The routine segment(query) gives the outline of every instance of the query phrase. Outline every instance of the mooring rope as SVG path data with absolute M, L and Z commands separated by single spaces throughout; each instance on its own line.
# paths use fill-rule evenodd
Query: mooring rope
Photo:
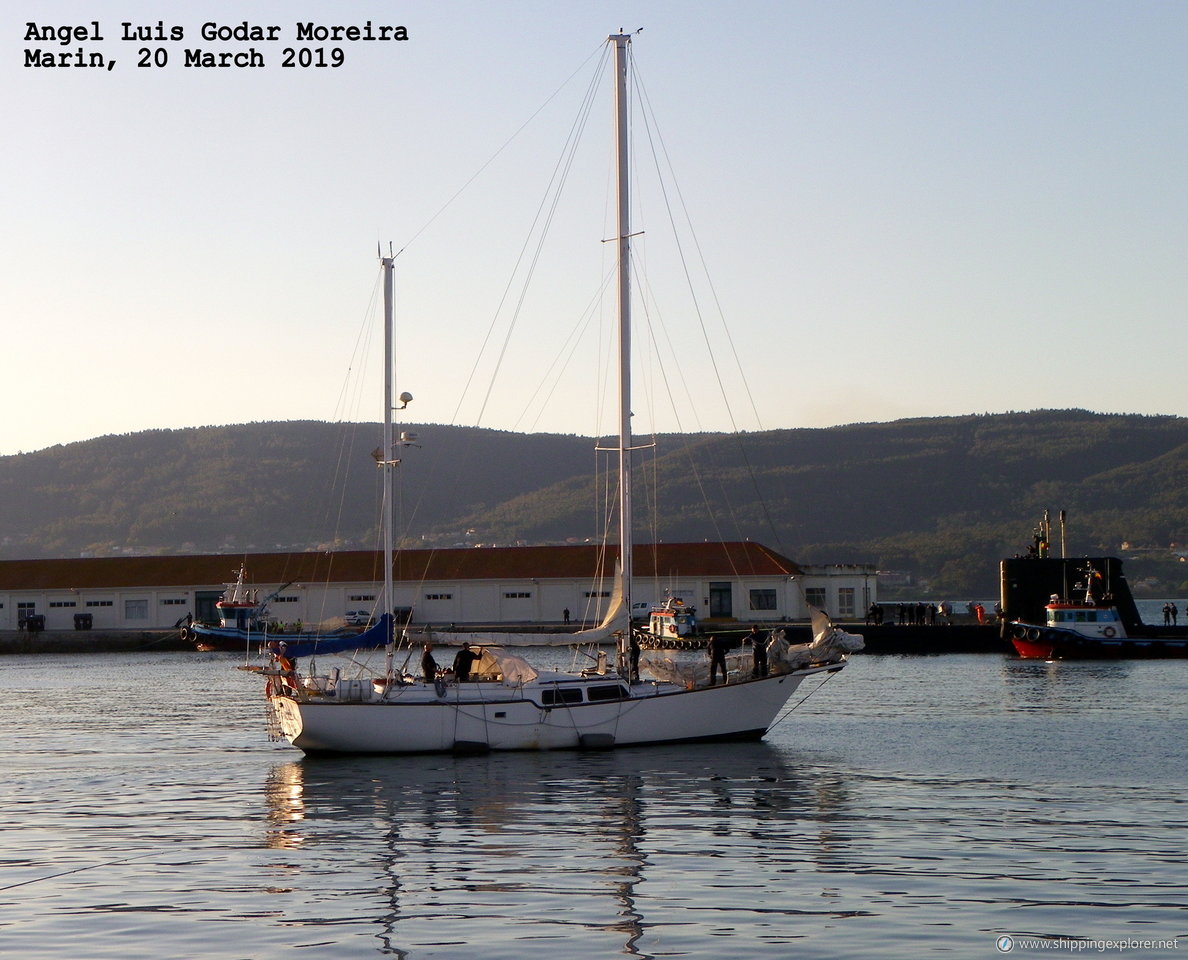
M 817 692 L 834 676 L 841 670 L 829 671 L 824 680 L 803 697 L 798 702 L 788 709 L 772 723 L 768 730 L 774 729 L 777 725 L 781 723 L 795 710 L 801 705 L 811 696 Z
M 42 882 L 85 871 L 128 862 L 156 855 L 152 853 L 143 854 L 94 864 L 86 865 L 58 873 L 26 880 L 0 887 L 0 891 L 5 891 L 26 885 Z

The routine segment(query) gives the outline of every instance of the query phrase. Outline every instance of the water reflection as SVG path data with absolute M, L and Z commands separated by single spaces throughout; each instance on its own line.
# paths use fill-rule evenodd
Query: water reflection
M 1130 677 L 1132 663 L 1120 660 L 1048 661 L 1005 658 L 1002 662 L 1002 674 L 1008 699 L 1007 706 L 1013 709 L 1063 709 L 1088 702 L 1096 703 L 1114 701 L 1118 684 Z
M 758 863 L 775 873 L 789 873 L 808 865 L 824 870 L 837 861 L 847 841 L 841 814 L 849 803 L 849 786 L 840 775 L 803 774 L 790 754 L 762 743 L 584 754 L 501 754 L 484 757 L 306 758 L 273 766 L 267 780 L 265 841 L 271 848 L 302 853 L 285 864 L 287 884 L 317 881 L 328 851 L 352 851 L 355 870 L 366 864 L 379 954 L 405 956 L 419 943 L 441 946 L 443 932 L 478 924 L 489 934 L 494 923 L 506 927 L 515 943 L 574 934 L 611 938 L 619 952 L 650 957 L 643 944 L 660 908 L 673 895 L 674 879 L 710 886 Z M 723 896 L 727 906 L 749 910 L 786 892 L 761 888 L 734 905 L 734 893 Z

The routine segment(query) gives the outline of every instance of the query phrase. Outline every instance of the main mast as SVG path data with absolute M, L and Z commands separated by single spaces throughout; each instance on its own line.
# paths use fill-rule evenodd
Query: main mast
M 619 500 L 620 550 L 623 601 L 627 610 L 631 611 L 632 557 L 632 512 L 630 454 L 631 443 L 630 318 L 630 234 L 627 69 L 630 35 L 620 34 L 609 37 L 615 44 L 615 110 L 618 165 L 617 183 L 618 211 L 617 218 L 619 317 L 619 360 L 620 370 L 618 463 L 620 494 Z

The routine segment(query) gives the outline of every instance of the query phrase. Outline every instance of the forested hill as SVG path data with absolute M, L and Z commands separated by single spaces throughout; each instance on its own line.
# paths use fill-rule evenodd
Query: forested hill
M 641 540 L 756 539 L 808 564 L 861 562 L 910 573 L 943 595 L 993 594 L 999 557 L 1021 552 L 1044 509 L 1069 511 L 1069 553 L 1122 553 L 1133 582 L 1139 574 L 1158 578 L 1151 589 L 1188 587 L 1188 564 L 1178 565 L 1173 545 L 1188 543 L 1188 418 L 1098 415 L 1083 411 L 1041 411 L 744 434 L 659 436 L 655 452 L 638 455 L 635 502 Z M 370 456 L 380 437 L 378 425 L 286 422 L 157 431 L 108 437 L 0 459 L 0 556 L 4 559 L 125 553 L 189 553 L 374 547 L 378 472 Z M 542 543 L 601 537 L 610 484 L 592 438 L 406 424 L 419 438 L 401 454 L 398 513 L 406 545 Z

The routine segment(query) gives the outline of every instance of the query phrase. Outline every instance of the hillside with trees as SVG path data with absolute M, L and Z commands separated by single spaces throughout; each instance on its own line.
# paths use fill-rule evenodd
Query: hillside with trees
M 1069 511 L 1068 553 L 1122 555 L 1133 585 L 1173 593 L 1188 590 L 1188 564 L 1179 561 L 1188 540 L 1188 418 L 1097 414 L 1074 410 L 927 419 L 733 435 L 703 434 L 655 437 L 655 447 L 636 455 L 637 537 L 644 540 L 756 539 L 804 563 L 869 563 L 903 574 L 905 594 L 994 595 L 999 558 L 1021 552 L 1044 509 Z M 375 546 L 379 472 L 370 456 L 381 434 L 377 424 L 286 422 L 157 431 L 109 437 L 0 458 L 0 556 L 4 559 L 130 553 L 193 553 L 354 548 Z M 397 511 L 403 544 L 410 546 L 573 542 L 602 537 L 614 476 L 593 438 L 410 424 L 418 439 L 400 453 Z

